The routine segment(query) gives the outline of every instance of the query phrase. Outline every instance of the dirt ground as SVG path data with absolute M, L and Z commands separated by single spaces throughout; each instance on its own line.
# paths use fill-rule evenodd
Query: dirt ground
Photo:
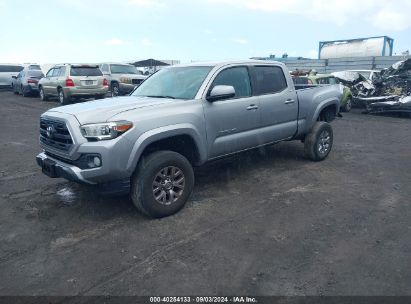
M 38 143 L 39 115 L 48 109 L 57 106 L 56 101 L 42 102 L 37 98 L 26 98 L 0 91 L 0 295 L 274 295 L 411 295 L 411 119 L 363 115 L 356 110 L 333 122 L 335 146 L 327 160 L 315 163 L 303 158 L 303 145 L 299 142 L 280 143 L 265 150 L 249 152 L 196 169 L 196 184 L 193 195 L 184 209 L 174 216 L 159 220 L 151 220 L 140 215 L 127 197 L 108 198 L 99 196 L 92 189 L 59 179 L 51 179 L 43 175 L 34 158 L 40 150 Z

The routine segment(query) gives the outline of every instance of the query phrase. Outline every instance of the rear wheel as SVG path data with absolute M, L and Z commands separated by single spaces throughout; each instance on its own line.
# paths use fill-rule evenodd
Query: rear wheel
M 60 104 L 65 105 L 70 103 L 70 98 L 66 97 L 63 90 L 61 89 L 59 89 L 58 92 L 58 97 Z
M 350 96 L 347 100 L 346 104 L 344 105 L 343 110 L 345 112 L 350 112 L 350 111 L 352 108 L 352 100 Z
M 113 97 L 119 96 L 119 84 L 115 82 L 114 81 L 111 85 L 111 93 Z
M 327 157 L 331 150 L 333 143 L 333 132 L 332 128 L 330 124 L 325 122 L 316 122 L 310 133 L 307 134 L 304 141 L 304 149 L 305 155 L 309 158 L 314 161 L 319 161 L 323 160 Z
M 134 204 L 141 213 L 154 218 L 159 218 L 171 215 L 183 208 L 193 189 L 194 183 L 194 175 L 192 167 L 188 160 L 180 154 L 172 151 L 157 151 L 145 157 L 141 160 L 135 173 L 132 178 L 132 182 L 131 197 Z
M 28 95 L 29 94 L 25 92 L 24 87 L 25 86 L 21 85 L 21 93 L 23 97 L 27 97 Z
M 18 92 L 16 87 L 12 84 L 12 90 L 14 94 L 18 95 Z
M 46 95 L 45 94 L 43 87 L 40 87 L 39 94 L 41 101 L 47 101 L 48 99 Z

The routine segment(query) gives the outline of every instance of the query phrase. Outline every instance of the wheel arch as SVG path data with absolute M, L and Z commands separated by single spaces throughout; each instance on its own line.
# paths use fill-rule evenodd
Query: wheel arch
M 168 150 L 180 153 L 188 159 L 192 165 L 199 165 L 205 162 L 207 158 L 205 148 L 206 144 L 201 142 L 199 132 L 192 126 L 184 125 L 178 127 L 174 126 L 164 127 L 148 131 L 142 134 L 134 144 L 127 166 L 127 170 L 132 174 L 136 168 L 138 163 L 143 156 L 155 151 Z

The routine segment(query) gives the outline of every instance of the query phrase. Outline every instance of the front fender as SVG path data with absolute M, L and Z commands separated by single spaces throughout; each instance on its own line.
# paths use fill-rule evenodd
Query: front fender
M 196 145 L 199 155 L 199 164 L 203 163 L 207 160 L 206 143 L 201 139 L 203 138 L 200 133 L 194 125 L 187 123 L 183 123 L 185 124 L 180 124 L 165 126 L 150 130 L 142 134 L 137 140 L 134 144 L 127 164 L 127 172 L 131 175 L 134 171 L 140 158 L 146 147 L 153 143 L 157 141 L 175 136 L 183 135 L 187 135 L 191 137 Z

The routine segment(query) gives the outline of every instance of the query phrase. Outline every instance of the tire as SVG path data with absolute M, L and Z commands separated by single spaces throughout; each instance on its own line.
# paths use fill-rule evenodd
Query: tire
M 320 121 L 323 121 L 328 123 L 334 120 L 335 118 L 335 114 L 333 110 L 329 109 L 325 110 L 322 114 L 321 112 Z
M 189 161 L 181 154 L 171 151 L 157 151 L 143 158 L 140 162 L 132 178 L 131 185 L 131 198 L 133 203 L 140 212 L 150 217 L 157 218 L 165 217 L 174 214 L 183 208 L 193 189 L 194 185 L 194 174 L 193 169 Z M 172 198 L 171 192 L 178 195 Z
M 321 161 L 325 159 L 331 151 L 333 143 L 333 132 L 332 128 L 330 124 L 326 122 L 316 122 L 310 133 L 307 134 L 304 141 L 304 150 L 306 157 L 314 161 Z
M 112 97 L 120 96 L 119 95 L 119 84 L 115 82 L 114 81 L 111 85 L 111 89 L 110 87 Z
M 43 87 L 40 87 L 39 94 L 41 101 L 46 101 L 48 100 L 47 96 L 44 91 Z
M 23 85 L 21 87 L 21 95 L 24 97 L 28 97 L 29 94 L 25 92 Z
M 61 105 L 66 105 L 70 103 L 71 99 L 65 96 L 64 91 L 61 89 L 59 89 L 58 92 L 58 99 Z
M 351 97 L 349 98 L 348 98 L 346 103 L 343 108 L 343 111 L 346 112 L 350 112 L 350 111 L 352 108 L 352 101 Z
M 18 95 L 18 92 L 15 86 L 12 85 L 12 90 L 15 95 Z

